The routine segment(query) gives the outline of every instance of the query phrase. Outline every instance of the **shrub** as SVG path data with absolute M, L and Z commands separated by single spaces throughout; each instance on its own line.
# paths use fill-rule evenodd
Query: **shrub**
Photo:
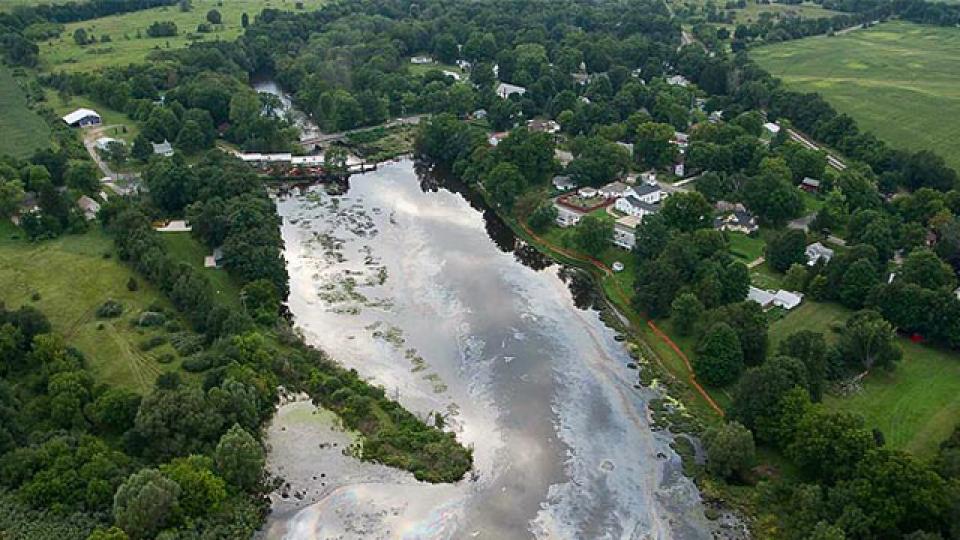
M 99 318 L 115 318 L 120 316 L 123 312 L 123 308 L 122 304 L 113 299 L 109 299 L 99 306 L 96 311 L 96 316 Z
M 166 317 L 162 312 L 144 311 L 140 315 L 137 321 L 137 325 L 143 327 L 151 327 L 163 325 L 166 321 Z

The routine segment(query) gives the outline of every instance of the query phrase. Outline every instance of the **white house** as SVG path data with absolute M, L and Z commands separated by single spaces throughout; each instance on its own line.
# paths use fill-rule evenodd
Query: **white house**
M 681 178 L 685 176 L 685 165 L 683 161 L 676 163 L 674 166 L 674 172 L 675 176 L 680 177 L 682 177 Z
M 561 126 L 556 121 L 552 120 L 530 119 L 527 124 L 528 130 L 535 132 L 541 132 L 555 134 L 561 130 Z
M 500 82 L 496 89 L 496 93 L 500 98 L 506 99 L 510 96 L 515 94 L 521 96 L 526 93 L 526 89 L 523 87 L 506 83 Z
M 577 187 L 575 182 L 568 176 L 557 175 L 552 178 L 552 184 L 555 189 L 559 191 L 568 191 Z
M 603 186 L 598 190 L 600 195 L 608 199 L 624 197 L 632 193 L 632 187 L 625 183 L 618 181 L 614 181 Z
M 101 116 L 94 110 L 84 108 L 80 108 L 62 117 L 63 121 L 71 127 L 82 127 L 99 125 L 103 122 Z
M 173 147 L 170 142 L 165 140 L 161 143 L 151 143 L 153 148 L 153 154 L 160 155 L 166 157 L 171 157 L 174 153 Z
M 686 148 L 689 144 L 689 134 L 683 132 L 675 131 L 671 142 L 675 144 L 681 148 Z
M 657 213 L 661 209 L 659 205 L 649 203 L 645 202 L 633 195 L 629 195 L 617 199 L 614 205 L 615 209 L 627 215 L 642 219 L 644 216 Z
M 123 145 L 124 141 L 117 139 L 109 137 L 103 137 L 96 139 L 95 144 L 96 148 L 101 151 L 105 151 L 109 149 L 109 145 L 115 143 Z
M 832 258 L 834 254 L 834 250 L 826 247 L 819 242 L 815 242 L 807 246 L 805 252 L 807 259 L 807 266 L 815 266 L 821 259 L 824 263 L 828 263 Z
M 567 206 L 554 201 L 554 205 L 557 211 L 556 224 L 561 227 L 568 227 L 578 224 L 584 213 Z
M 667 84 L 674 86 L 678 86 L 685 87 L 689 85 L 690 81 L 681 75 L 675 75 L 666 79 Z
M 453 71 L 447 70 L 443 70 L 442 73 L 446 76 L 452 77 L 455 81 L 460 81 L 462 77 L 461 74 Z
M 774 135 L 778 134 L 781 128 L 777 123 L 768 122 L 762 125 L 770 134 Z
M 780 307 L 787 310 L 790 310 L 796 307 L 802 302 L 803 294 L 798 292 L 787 291 L 782 289 L 777 291 L 760 289 L 754 286 L 750 286 L 747 299 L 760 304 L 763 309 L 767 309 L 771 307 Z
M 410 59 L 410 63 L 417 65 L 424 65 L 433 63 L 433 59 L 428 56 L 415 56 Z
M 597 197 L 599 193 L 597 189 L 589 186 L 585 186 L 578 190 L 578 195 L 583 198 L 588 198 L 586 199 Z
M 479 109 L 475 111 L 474 111 L 472 115 L 475 119 L 482 119 L 486 118 L 488 114 L 486 110 L 484 109 Z
M 657 184 L 644 182 L 631 188 L 632 190 L 632 195 L 644 202 L 650 204 L 658 204 L 666 195 Z
M 708 120 L 711 123 L 716 123 L 720 122 L 723 118 L 723 111 L 718 110 L 710 113 Z
M 619 247 L 630 250 L 634 248 L 636 244 L 636 227 L 641 223 L 641 218 L 634 216 L 625 216 L 616 220 L 614 227 L 614 233 L 612 238 L 612 242 Z

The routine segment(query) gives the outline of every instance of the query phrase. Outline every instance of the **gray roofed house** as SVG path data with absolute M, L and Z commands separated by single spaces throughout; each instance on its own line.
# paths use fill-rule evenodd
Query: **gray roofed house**
M 660 206 L 656 204 L 651 204 L 642 200 L 631 194 L 616 200 L 615 209 L 625 214 L 639 218 L 642 218 L 647 215 L 659 212 Z
M 750 234 L 759 229 L 755 216 L 744 210 L 734 210 L 722 216 L 717 217 L 714 221 L 714 226 L 715 230 L 738 232 L 746 234 Z
M 172 145 L 168 140 L 165 140 L 161 143 L 151 143 L 153 149 L 153 153 L 159 155 L 166 157 L 171 157 L 174 153 Z
M 807 259 L 807 266 L 813 266 L 821 260 L 825 263 L 829 262 L 832 258 L 835 250 L 828 248 L 819 242 L 815 242 L 807 246 L 805 252 Z
M 552 183 L 554 188 L 560 191 L 567 191 L 577 187 L 576 183 L 568 176 L 563 175 L 553 176 Z

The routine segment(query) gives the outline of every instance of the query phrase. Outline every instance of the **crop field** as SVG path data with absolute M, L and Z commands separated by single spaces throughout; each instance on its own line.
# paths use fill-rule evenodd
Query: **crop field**
M 913 150 L 929 149 L 941 154 L 950 166 L 960 169 L 960 125 L 951 120 L 960 114 L 960 29 L 919 25 L 895 21 L 833 37 L 814 37 L 756 48 L 750 53 L 758 63 L 795 90 L 819 92 L 838 110 L 852 116 L 859 124 L 893 146 Z
M 25 157 L 31 155 L 35 149 L 46 147 L 49 142 L 50 131 L 45 121 L 28 107 L 26 99 L 16 80 L 8 68 L 0 64 L 0 131 L 3 135 L 0 139 L 0 155 L 8 154 L 17 157 Z
M 251 21 L 265 8 L 295 10 L 295 0 L 193 0 L 193 9 L 183 13 L 177 6 L 156 8 L 68 24 L 60 37 L 40 43 L 41 59 L 44 69 L 51 70 L 84 71 L 112 65 L 123 65 L 143 61 L 151 51 L 183 47 L 197 40 L 215 41 L 220 40 L 232 41 L 242 33 L 241 18 L 243 13 L 247 13 Z M 147 36 L 147 29 L 152 22 L 174 21 L 178 29 L 178 36 L 152 38 Z M 206 22 L 206 13 L 214 8 L 222 14 L 222 24 L 216 25 L 211 33 L 197 33 L 198 25 Z M 79 28 L 84 28 L 88 35 L 97 38 L 97 43 L 80 46 L 74 41 L 73 34 Z M 305 12 L 323 5 L 325 0 L 301 0 Z M 111 37 L 109 42 L 101 42 L 104 35 Z
M 172 307 L 156 290 L 113 256 L 107 257 L 113 250 L 112 241 L 97 228 L 82 235 L 68 235 L 39 243 L 32 243 L 22 238 L 22 233 L 7 220 L 0 224 L 0 299 L 11 309 L 28 303 L 41 311 L 51 320 L 54 331 L 64 336 L 68 344 L 80 350 L 99 380 L 143 392 L 150 389 L 160 372 L 178 369 L 179 362 L 164 364 L 158 361 L 161 355 L 174 353 L 172 346 L 166 343 L 147 352 L 141 349 L 141 344 L 164 331 L 139 328 L 133 324 L 141 312 L 154 304 L 172 311 Z M 95 311 L 108 298 L 121 303 L 125 309 L 119 318 L 97 319 Z M 132 277 L 137 277 L 139 290 L 128 291 L 127 282 Z
M 863 392 L 849 397 L 825 396 L 824 403 L 829 407 L 856 413 L 864 417 L 868 428 L 879 428 L 884 435 L 888 446 L 909 451 L 923 458 L 933 457 L 940 442 L 948 437 L 960 417 L 960 355 L 928 346 L 915 344 L 905 338 L 898 341 L 904 352 L 903 359 L 892 373 L 874 370 L 865 378 Z M 852 312 L 838 305 L 806 301 L 799 307 L 770 326 L 771 347 L 774 351 L 777 344 L 791 334 L 803 330 L 810 330 L 823 333 L 828 340 L 834 340 L 836 336 L 831 327 L 842 323 Z

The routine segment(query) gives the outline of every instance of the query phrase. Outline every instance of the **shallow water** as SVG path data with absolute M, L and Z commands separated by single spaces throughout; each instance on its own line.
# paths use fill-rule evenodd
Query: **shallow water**
M 432 485 L 417 482 L 410 474 L 359 461 L 341 452 L 353 437 L 331 427 L 330 417 L 312 422 L 309 402 L 284 405 L 269 431 L 271 469 L 290 482 L 285 498 L 278 491 L 264 537 L 292 539 L 361 538 L 610 538 L 709 538 L 710 532 L 695 485 L 680 474 L 680 463 L 665 435 L 651 431 L 645 402 L 657 395 L 651 390 L 634 388 L 638 373 L 625 367 L 630 359 L 614 334 L 582 300 L 585 294 L 561 267 L 549 264 L 528 248 L 519 250 L 509 230 L 477 202 L 470 203 L 456 186 L 416 172 L 411 160 L 385 164 L 376 172 L 352 177 L 345 196 L 329 196 L 318 186 L 278 198 L 291 282 L 289 308 L 308 341 L 385 389 L 409 409 L 425 418 L 439 410 L 462 442 L 475 448 L 475 472 L 456 484 Z

